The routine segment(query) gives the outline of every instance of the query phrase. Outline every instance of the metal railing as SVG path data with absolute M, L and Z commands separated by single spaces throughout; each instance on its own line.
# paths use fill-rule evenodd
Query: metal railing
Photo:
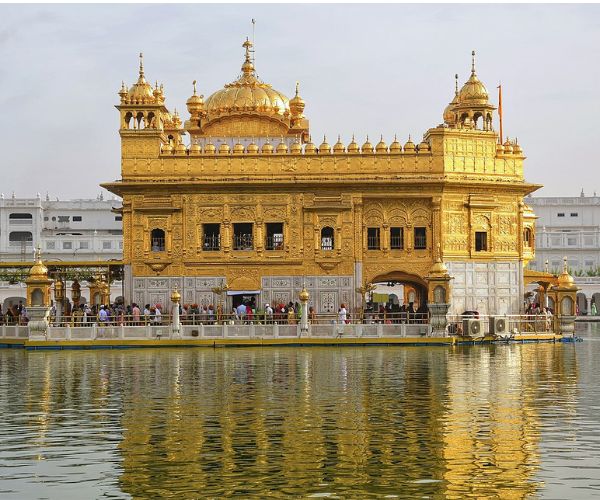
M 202 251 L 216 251 L 220 250 L 220 235 L 205 235 L 204 237 Z
M 233 239 L 234 250 L 253 250 L 253 234 L 236 234 Z

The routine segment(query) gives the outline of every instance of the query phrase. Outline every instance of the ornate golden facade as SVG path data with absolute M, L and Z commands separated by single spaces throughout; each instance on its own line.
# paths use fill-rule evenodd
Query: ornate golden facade
M 103 185 L 123 198 L 124 255 L 126 299 L 138 302 L 167 302 L 171 287 L 178 285 L 185 303 L 217 303 L 213 288 L 226 285 L 233 291 L 259 292 L 258 303 L 295 301 L 304 281 L 318 312 L 335 312 L 342 302 L 358 307 L 362 301 L 357 289 L 373 282 L 401 281 L 417 289 L 416 301 L 427 299 L 428 276 L 438 254 L 449 270 L 453 309 L 476 309 L 488 313 L 518 312 L 523 290 L 523 266 L 534 256 L 534 216 L 522 198 L 540 186 L 524 182 L 522 149 L 514 140 L 502 143 L 493 128 L 495 110 L 473 64 L 470 77 L 443 112 L 444 122 L 427 130 L 420 143 L 406 142 L 351 143 L 313 144 L 298 87 L 292 100 L 257 78 L 255 71 L 248 40 L 240 77 L 206 99 L 195 90 L 187 103 L 190 118 L 184 122 L 166 108 L 163 87 L 147 84 L 141 61 L 138 81 L 129 90 L 123 85 L 119 93 L 122 148 L 122 179 Z

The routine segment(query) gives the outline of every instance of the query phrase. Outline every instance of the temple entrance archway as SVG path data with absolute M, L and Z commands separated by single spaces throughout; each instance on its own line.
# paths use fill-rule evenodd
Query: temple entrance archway
M 365 304 L 372 304 L 368 307 L 379 307 L 383 306 L 388 308 L 390 312 L 397 313 L 403 305 L 409 307 L 411 303 L 415 311 L 427 304 L 428 290 L 427 283 L 419 276 L 401 271 L 394 271 L 376 276 L 369 282 L 375 286 L 372 291 L 366 294 L 365 300 Z

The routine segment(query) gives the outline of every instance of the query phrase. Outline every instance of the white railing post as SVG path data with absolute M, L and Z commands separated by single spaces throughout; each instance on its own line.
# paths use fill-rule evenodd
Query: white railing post
M 91 339 L 93 340 L 97 339 L 98 332 L 98 328 L 97 323 L 93 323 L 91 329 Z M 70 327 L 68 326 L 66 327 L 69 329 L 69 333 L 67 335 L 69 339 L 70 337 Z
M 204 338 L 205 334 L 205 328 L 203 323 L 199 325 L 201 327 L 198 330 L 199 338 Z
M 228 325 L 225 323 L 223 326 L 223 338 L 227 338 L 228 336 Z
M 377 336 L 379 337 L 383 337 L 383 324 L 381 323 L 377 323 Z
M 125 328 L 123 324 L 119 325 L 118 334 L 119 339 L 124 339 L 125 337 Z
M 66 341 L 67 340 L 71 340 L 72 336 L 72 332 L 71 327 L 68 323 L 65 327 L 64 332 Z M 49 338 L 51 328 L 49 326 L 48 331 L 48 336 Z
M 5 329 L 5 325 L 1 325 L 0 328 L 0 337 L 4 338 L 6 335 Z
M 276 322 L 274 325 L 273 332 L 273 336 L 274 338 L 278 338 L 279 336 L 279 326 Z
M 152 336 L 152 328 L 148 322 L 145 327 L 146 329 L 145 335 L 149 340 Z

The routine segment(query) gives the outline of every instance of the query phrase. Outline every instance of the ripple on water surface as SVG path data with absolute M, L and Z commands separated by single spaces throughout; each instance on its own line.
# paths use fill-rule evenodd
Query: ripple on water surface
M 600 353 L 600 330 L 588 328 L 585 343 L 462 347 L 271 348 L 34 352 L 0 349 L 0 478 L 0 498 L 180 498 L 219 497 L 401 498 L 406 497 L 578 498 L 600 495 L 599 380 L 593 361 Z

